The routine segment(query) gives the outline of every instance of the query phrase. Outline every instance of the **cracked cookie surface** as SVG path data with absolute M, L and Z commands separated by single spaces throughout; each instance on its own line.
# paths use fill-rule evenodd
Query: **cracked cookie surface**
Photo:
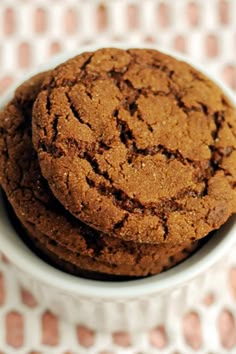
M 189 65 L 154 50 L 138 50 L 102 49 L 92 53 L 84 53 L 62 64 L 50 73 L 44 81 L 42 89 L 35 103 L 33 113 L 33 140 L 39 159 L 42 172 L 54 194 L 67 209 L 76 217 L 96 229 L 124 240 L 133 240 L 137 242 L 156 243 L 164 242 L 174 244 L 202 238 L 211 231 L 220 227 L 236 210 L 236 163 L 233 157 L 236 153 L 236 116 L 234 108 L 216 85 Z
M 15 213 L 23 226 L 29 231 L 31 240 L 36 249 L 44 247 L 43 253 L 49 255 L 53 251 L 51 262 L 56 265 L 66 263 L 65 271 L 71 269 L 83 275 L 86 270 L 94 271 L 97 275 L 101 272 L 115 275 L 142 276 L 149 274 L 155 274 L 174 265 L 186 257 L 196 249 L 198 243 L 190 242 L 179 245 L 160 245 L 140 244 L 132 242 L 125 242 L 98 232 L 87 226 L 74 217 L 56 200 L 41 173 L 36 153 L 33 148 L 31 129 L 32 106 L 43 80 L 49 73 L 44 73 L 33 78 L 22 85 L 17 89 L 15 96 L 3 110 L 0 114 L 0 182 Z

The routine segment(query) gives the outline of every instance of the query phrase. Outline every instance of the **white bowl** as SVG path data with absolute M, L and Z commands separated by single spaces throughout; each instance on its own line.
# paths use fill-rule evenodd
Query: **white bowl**
M 129 330 L 133 331 L 142 330 L 160 324 L 165 324 L 168 328 L 168 322 L 171 314 L 184 311 L 186 305 L 200 297 L 203 287 L 211 273 L 210 267 L 221 259 L 230 249 L 236 240 L 236 228 L 235 217 L 233 217 L 200 249 L 194 255 L 175 267 L 158 275 L 137 280 L 117 282 L 107 282 L 84 279 L 63 272 L 49 265 L 33 253 L 22 241 L 10 221 L 4 205 L 3 196 L 0 192 L 0 249 L 9 259 L 19 281 L 25 288 L 29 289 L 39 301 L 44 301 L 51 310 L 70 321 L 79 323 L 99 331 L 110 331 Z M 142 47 L 158 49 L 190 64 L 213 80 L 224 92 L 236 107 L 236 100 L 232 92 L 220 81 L 210 76 L 207 71 L 187 58 L 179 54 L 144 44 L 138 45 L 106 43 L 98 47 L 117 47 L 121 48 Z M 51 60 L 47 64 L 36 70 L 15 85 L 4 97 L 0 103 L 0 109 L 10 100 L 14 93 L 14 89 L 29 77 L 40 71 L 49 69 L 81 52 L 97 50 L 97 45 L 80 47 L 79 51 L 68 54 L 63 54 Z

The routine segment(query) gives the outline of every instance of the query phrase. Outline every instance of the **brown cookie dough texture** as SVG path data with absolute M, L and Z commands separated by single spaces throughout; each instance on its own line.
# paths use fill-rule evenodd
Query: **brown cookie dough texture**
M 12 207 L 24 230 L 17 226 L 21 234 L 31 246 L 51 263 L 68 272 L 97 279 L 106 278 L 106 273 L 112 277 L 128 276 L 137 277 L 158 273 L 176 264 L 185 258 L 196 249 L 198 243 L 193 241 L 172 245 L 161 245 L 141 244 L 130 241 L 125 241 L 108 236 L 89 227 L 66 211 L 53 195 L 45 179 L 42 177 L 36 153 L 33 148 L 31 131 L 32 109 L 34 101 L 37 96 L 43 81 L 49 73 L 43 73 L 24 83 L 16 92 L 15 96 L 0 114 L 0 182 Z
M 83 275 L 83 272 L 93 272 L 96 279 L 101 277 L 105 279 L 106 275 L 110 276 L 117 277 L 139 277 L 156 274 L 166 270 L 172 267 L 185 259 L 196 250 L 199 243 L 195 242 L 164 249 L 162 246 L 158 249 L 156 245 L 156 257 L 152 260 L 150 256 L 142 257 L 140 260 L 133 264 L 129 264 L 125 262 L 125 258 L 123 258 L 123 262 L 118 264 L 114 262 L 113 263 L 101 262 L 91 257 L 78 254 L 75 249 L 72 251 L 58 245 L 57 242 L 53 242 L 42 234 L 29 225 L 26 236 L 33 244 L 32 246 L 50 263 L 57 265 L 61 269 L 76 275 Z
M 86 53 L 73 58 L 50 72 L 45 79 L 33 108 L 33 143 L 37 152 L 42 173 L 54 195 L 71 214 L 97 230 L 122 240 L 149 243 L 165 243 L 174 245 L 199 239 L 221 226 L 236 210 L 236 115 L 234 109 L 218 87 L 207 78 L 187 64 L 154 50 L 138 50 L 102 49 L 92 53 Z

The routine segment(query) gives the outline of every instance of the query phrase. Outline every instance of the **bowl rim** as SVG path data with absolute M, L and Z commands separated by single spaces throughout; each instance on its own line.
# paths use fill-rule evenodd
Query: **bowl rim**
M 6 210 L 2 192 L 0 192 L 0 213 L 1 217 L 0 222 L 0 249 L 16 267 L 40 282 L 66 293 L 94 298 L 113 299 L 136 298 L 162 292 L 168 290 L 174 290 L 179 286 L 185 284 L 208 269 L 228 252 L 236 240 L 236 216 L 231 217 L 229 221 L 218 230 L 212 238 L 208 241 L 193 255 L 178 265 L 163 273 L 135 280 L 110 282 L 86 279 L 71 275 L 55 268 L 44 261 L 31 251 L 20 238 L 10 221 Z M 51 59 L 45 64 L 33 70 L 15 83 L 3 96 L 0 100 L 0 110 L 10 100 L 13 95 L 15 90 L 19 85 L 30 77 L 42 71 L 50 69 L 56 66 L 74 56 L 86 51 L 93 51 L 99 48 L 119 48 L 123 49 L 132 48 L 145 48 L 158 50 L 188 63 L 204 74 L 219 86 L 232 103 L 236 106 L 236 98 L 231 90 L 220 80 L 214 77 L 208 72 L 208 67 L 204 68 L 198 64 L 191 58 L 171 50 L 167 50 L 156 45 L 149 45 L 145 43 L 138 43 L 99 42 L 101 43 L 81 46 L 80 49 L 72 52 L 59 54 Z

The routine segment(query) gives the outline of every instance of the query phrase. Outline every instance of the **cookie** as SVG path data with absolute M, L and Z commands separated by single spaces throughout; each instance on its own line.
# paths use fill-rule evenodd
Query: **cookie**
M 139 276 L 160 271 L 169 264 L 175 264 L 168 259 L 188 248 L 196 249 L 195 243 L 190 242 L 179 245 L 159 245 L 141 244 L 123 241 L 98 232 L 87 226 L 71 215 L 56 199 L 50 190 L 46 181 L 41 174 L 37 157 L 32 144 L 31 126 L 32 106 L 43 80 L 47 73 L 35 77 L 23 84 L 16 92 L 15 96 L 0 114 L 0 178 L 1 184 L 11 205 L 21 224 L 28 230 L 31 237 L 31 243 L 35 244 L 36 250 L 38 244 L 45 246 L 44 254 L 53 250 L 55 255 L 62 263 L 64 258 L 68 262 L 76 263 L 80 269 L 83 265 L 84 271 L 89 270 L 105 272 L 104 264 L 111 273 L 125 275 Z M 184 253 L 181 259 L 186 258 L 190 252 Z M 180 259 L 177 255 L 176 262 Z M 89 264 L 86 266 L 86 259 Z M 119 268 L 119 272 L 114 270 Z
M 99 231 L 127 241 L 150 243 L 164 243 L 175 244 L 199 239 L 221 226 L 236 210 L 236 165 L 234 161 L 236 145 L 236 117 L 235 110 L 219 88 L 205 76 L 187 64 L 154 50 L 140 49 L 125 50 L 115 49 L 102 49 L 95 52 L 82 54 L 60 65 L 46 77 L 33 109 L 33 142 L 38 155 L 42 173 L 56 198 L 77 218 Z
M 60 269 L 71 274 L 92 279 L 109 280 L 125 280 L 158 274 L 175 266 L 190 256 L 197 249 L 198 243 L 194 242 L 187 247 L 180 249 L 172 255 L 170 254 L 162 254 L 159 260 L 142 267 L 138 264 L 132 266 L 128 264 L 119 264 L 103 263 L 92 259 L 92 258 L 74 254 L 72 255 L 63 248 L 61 249 L 54 245 L 50 245 L 46 248 L 44 244 L 40 243 L 36 244 L 40 255 L 46 258 L 47 262 Z M 56 253 L 54 250 L 56 247 Z
M 177 246 L 158 253 L 159 257 L 150 262 L 150 257 L 148 263 L 143 259 L 135 264 L 127 264 L 125 258 L 123 259 L 123 263 L 108 263 L 99 261 L 87 256 L 83 256 L 75 251 L 69 251 L 65 248 L 58 245 L 56 241 L 51 240 L 46 236 L 37 231 L 32 225 L 26 225 L 24 235 L 21 235 L 41 257 L 47 260 L 47 262 L 56 267 L 71 274 L 88 277 L 92 279 L 115 280 L 124 280 L 123 277 L 127 279 L 132 278 L 154 275 L 169 269 L 184 260 L 196 250 L 199 245 L 197 241 L 189 244 Z

